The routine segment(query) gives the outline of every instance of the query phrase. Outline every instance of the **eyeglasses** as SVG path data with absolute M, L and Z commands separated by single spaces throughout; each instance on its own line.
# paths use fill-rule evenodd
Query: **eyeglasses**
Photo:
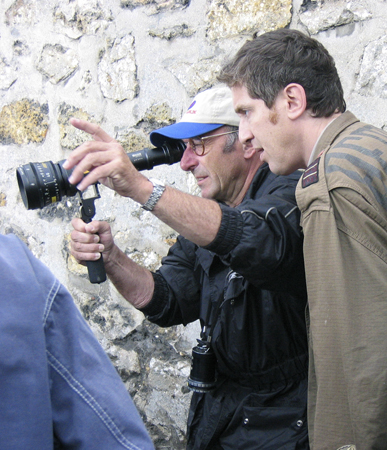
M 230 131 L 223 133 L 208 136 L 193 138 L 187 139 L 187 142 L 185 142 L 186 148 L 189 145 L 194 153 L 198 156 L 203 156 L 205 153 L 205 140 L 230 134 L 237 133 L 240 131 L 238 130 L 233 130 L 235 131 Z

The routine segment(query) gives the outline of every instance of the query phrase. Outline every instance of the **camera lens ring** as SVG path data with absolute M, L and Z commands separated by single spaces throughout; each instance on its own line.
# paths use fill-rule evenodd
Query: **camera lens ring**
M 24 204 L 27 209 L 39 209 L 51 204 L 59 201 L 65 196 L 73 196 L 77 193 L 77 189 L 68 182 L 68 178 L 71 172 L 62 168 L 63 160 L 56 164 L 51 161 L 25 164 L 17 169 L 17 179 L 21 196 Z

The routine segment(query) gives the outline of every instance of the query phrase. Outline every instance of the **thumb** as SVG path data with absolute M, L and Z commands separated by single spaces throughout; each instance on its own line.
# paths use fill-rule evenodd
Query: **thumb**
M 91 222 L 86 224 L 85 225 L 85 230 L 90 233 L 96 233 L 100 234 L 108 232 L 110 232 L 111 229 L 109 223 L 105 221 L 99 221 L 95 220 Z

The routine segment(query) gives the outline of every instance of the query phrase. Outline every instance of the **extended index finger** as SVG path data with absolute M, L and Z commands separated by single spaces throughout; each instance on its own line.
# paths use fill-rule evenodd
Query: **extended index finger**
M 98 124 L 93 123 L 80 119 L 75 118 L 71 118 L 70 123 L 75 127 L 91 135 L 95 141 L 100 141 L 108 143 L 115 140 L 111 136 L 104 131 Z
M 65 162 L 64 161 L 63 167 L 68 170 L 72 168 L 88 153 L 92 151 L 97 151 L 106 150 L 103 144 L 113 143 L 117 141 L 110 136 L 97 124 L 92 123 L 84 120 L 75 118 L 71 118 L 70 123 L 75 127 L 89 134 L 93 137 L 95 144 L 91 145 L 93 141 L 90 141 L 81 145 L 76 149 L 72 151 Z

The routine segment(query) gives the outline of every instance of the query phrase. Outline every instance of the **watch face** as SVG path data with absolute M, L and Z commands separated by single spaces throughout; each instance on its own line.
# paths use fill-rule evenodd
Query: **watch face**
M 154 186 L 156 185 L 159 186 L 163 186 L 163 187 L 165 186 L 164 183 L 163 183 L 159 180 L 154 178 L 150 178 L 149 181 L 151 181 Z

